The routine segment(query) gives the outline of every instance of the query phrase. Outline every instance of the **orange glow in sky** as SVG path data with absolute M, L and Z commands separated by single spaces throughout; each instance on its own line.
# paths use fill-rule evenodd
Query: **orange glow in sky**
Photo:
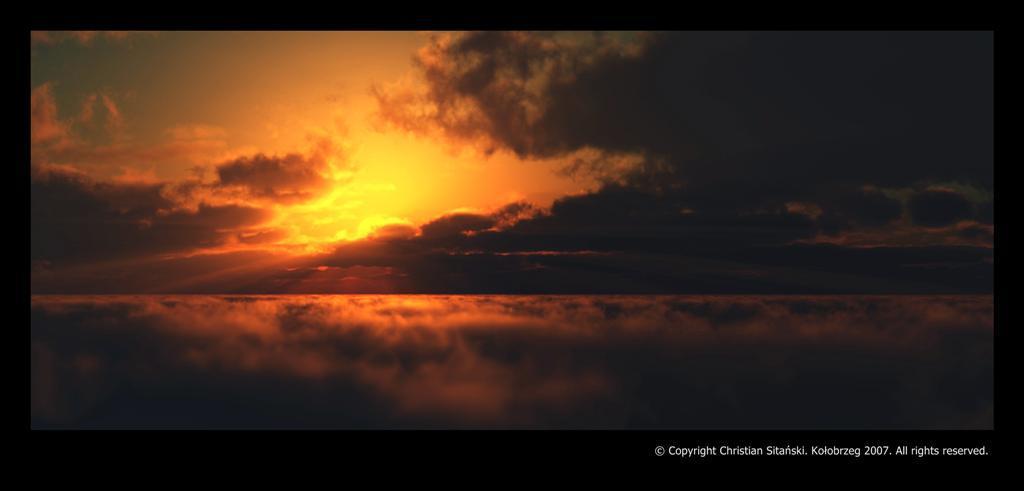
M 322 252 L 332 244 L 366 237 L 381 226 L 399 224 L 414 227 L 455 210 L 485 213 L 517 200 L 544 207 L 560 196 L 580 192 L 594 184 L 558 174 L 566 160 L 527 161 L 502 151 L 491 155 L 387 128 L 375 122 L 376 103 L 370 88 L 399 82 L 416 84 L 410 60 L 430 34 L 407 32 L 268 32 L 162 32 L 112 36 L 61 36 L 55 33 L 33 35 L 32 60 L 33 109 L 33 166 L 74 171 L 101 182 L 148 184 L 214 183 L 219 165 L 250 156 L 320 155 L 325 164 L 314 169 L 323 183 L 302 200 L 260 199 L 234 192 L 166 193 L 181 208 L 195 210 L 199 204 L 255 206 L 271 212 L 267 220 L 238 233 L 264 240 L 223 244 L 206 250 L 237 250 L 255 247 L 304 253 Z

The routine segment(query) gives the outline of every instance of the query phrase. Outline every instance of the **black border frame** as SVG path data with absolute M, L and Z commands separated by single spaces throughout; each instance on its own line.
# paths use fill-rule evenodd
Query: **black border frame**
M 1013 443 L 999 441 L 1007 430 L 1006 417 L 993 418 L 993 430 L 879 431 L 846 431 L 500 430 L 225 431 L 219 430 L 153 431 L 32 431 L 30 405 L 25 401 L 20 428 L 30 443 L 29 455 L 43 455 L 74 463 L 76 469 L 88 469 L 89 463 L 148 466 L 172 470 L 193 465 L 203 469 L 225 458 L 252 458 L 252 464 L 290 462 L 309 468 L 341 469 L 337 464 L 359 462 L 404 465 L 426 462 L 451 463 L 453 470 L 468 462 L 490 464 L 513 470 L 525 465 L 579 463 L 591 468 L 604 464 L 704 465 L 709 464 L 888 464 L 989 465 L 1009 457 Z M 337 22 L 294 19 L 272 13 L 273 19 L 240 24 L 238 17 L 200 18 L 182 13 L 116 16 L 91 14 L 26 21 L 19 29 L 8 31 L 9 46 L 14 46 L 18 76 L 14 78 L 18 115 L 15 120 L 19 157 L 11 164 L 18 170 L 18 208 L 31 206 L 28 192 L 30 143 L 29 130 L 23 115 L 30 113 L 30 30 L 56 30 L 86 26 L 92 28 L 131 26 L 144 29 L 177 30 L 386 30 L 538 29 L 545 30 L 607 28 L 631 30 L 890 30 L 983 30 L 996 32 L 1000 29 L 991 20 L 975 21 L 957 12 L 959 21 L 938 23 L 871 22 L 859 24 L 795 22 L 791 20 L 769 26 L 740 23 L 676 23 L 667 15 L 632 16 L 621 14 L 574 15 L 543 19 L 522 12 L 498 15 L 393 14 L 375 17 L 344 16 Z M 976 447 L 984 445 L 989 451 L 986 457 L 790 457 L 717 457 L 683 460 L 676 457 L 654 455 L 657 446 L 826 444 L 860 446 L 869 443 Z M 1007 324 L 1005 274 L 994 271 L 994 400 L 999 399 L 1000 415 L 1011 412 L 998 386 L 1007 384 L 1003 368 L 1007 363 Z M 19 366 L 17 372 L 30 371 L 28 322 L 31 296 L 30 277 L 16 280 L 20 322 L 8 322 L 9 327 L 22 330 L 24 344 L 17 345 Z M 994 264 L 1005 267 L 1006 255 L 995 253 L 1007 248 L 1007 230 L 1003 214 L 995 213 Z M 23 226 L 22 248 L 30 249 L 30 215 L 21 211 Z M 31 396 L 30 378 L 21 374 L 26 396 Z M 1001 201 L 998 184 L 993 189 L 993 206 Z

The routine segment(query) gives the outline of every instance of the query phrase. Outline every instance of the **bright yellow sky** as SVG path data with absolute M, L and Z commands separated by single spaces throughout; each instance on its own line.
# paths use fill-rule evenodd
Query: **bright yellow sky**
M 307 245 L 307 250 L 318 250 L 334 241 L 364 237 L 379 226 L 394 223 L 419 224 L 453 210 L 487 211 L 521 199 L 546 207 L 558 196 L 579 192 L 590 185 L 555 174 L 562 161 L 522 161 L 507 153 L 490 155 L 380 128 L 372 123 L 376 104 L 370 93 L 370 86 L 412 80 L 412 57 L 430 34 L 411 32 L 304 32 L 294 33 L 164 32 L 121 35 L 33 37 L 32 58 L 33 101 L 52 102 L 56 112 L 51 125 L 62 137 L 33 144 L 33 163 L 70 167 L 102 180 L 175 182 L 195 176 L 196 169 L 205 169 L 205 180 L 216 176 L 215 166 L 237 156 L 308 153 L 316 142 L 332 141 L 331 168 L 323 177 L 336 180 L 329 192 L 306 203 L 273 203 L 274 218 L 267 226 L 287 231 L 281 245 Z

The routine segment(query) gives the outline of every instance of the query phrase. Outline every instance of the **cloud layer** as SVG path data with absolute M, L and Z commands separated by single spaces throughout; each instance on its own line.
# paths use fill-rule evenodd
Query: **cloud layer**
M 182 296 L 106 297 L 34 297 L 32 303 L 32 418 L 34 427 L 381 428 L 633 428 L 976 429 L 992 427 L 992 299 L 988 296 L 811 297 L 607 296 L 600 297 L 300 296 Z

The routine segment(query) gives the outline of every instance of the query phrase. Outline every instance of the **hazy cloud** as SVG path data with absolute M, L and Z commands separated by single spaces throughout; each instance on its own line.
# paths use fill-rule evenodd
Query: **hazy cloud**
M 33 144 L 57 140 L 67 136 L 68 129 L 67 125 L 59 120 L 56 102 L 53 95 L 51 83 L 45 83 L 33 89 L 31 96 L 31 139 Z
M 447 297 L 425 296 L 250 297 L 106 297 L 35 297 L 32 303 L 32 421 L 34 427 L 111 428 L 447 428 L 910 429 L 983 429 L 992 427 L 992 297 L 620 297 Z

